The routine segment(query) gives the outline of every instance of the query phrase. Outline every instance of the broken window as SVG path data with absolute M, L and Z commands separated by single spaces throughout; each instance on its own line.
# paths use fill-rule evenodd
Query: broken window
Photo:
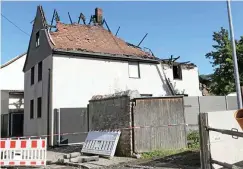
M 132 78 L 140 78 L 140 74 L 139 63 L 137 62 L 130 62 L 128 63 L 129 67 L 129 77 Z
M 33 119 L 34 117 L 34 100 L 30 100 L 30 119 Z
M 178 79 L 182 80 L 182 72 L 181 65 L 173 65 L 173 77 L 174 79 Z
M 40 96 L 37 101 L 37 117 L 40 118 L 41 118 L 42 114 L 42 99 Z
M 37 48 L 40 44 L 40 37 L 39 30 L 36 34 L 36 46 Z
M 42 79 L 42 61 L 38 63 L 38 81 L 41 81 Z
M 31 70 L 31 85 L 35 84 L 34 83 L 34 73 L 35 75 L 34 67 L 32 67 Z

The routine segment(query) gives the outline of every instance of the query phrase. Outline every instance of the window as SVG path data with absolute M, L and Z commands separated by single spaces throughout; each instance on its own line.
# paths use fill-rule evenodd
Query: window
M 42 99 L 40 96 L 37 101 L 37 117 L 40 118 L 41 118 L 42 112 Z
M 128 63 L 129 67 L 129 77 L 132 78 L 140 78 L 140 74 L 139 63 L 137 62 L 130 62 Z
M 34 117 L 34 100 L 30 100 L 30 119 L 33 119 Z
M 37 48 L 40 44 L 40 35 L 39 30 L 36 34 L 36 46 Z
M 35 71 L 33 66 L 31 69 L 31 85 L 35 84 L 34 83 L 34 77 Z
M 182 72 L 181 65 L 173 65 L 173 77 L 174 79 L 178 79 L 182 80 Z
M 42 79 L 42 61 L 38 63 L 38 81 L 41 81 Z

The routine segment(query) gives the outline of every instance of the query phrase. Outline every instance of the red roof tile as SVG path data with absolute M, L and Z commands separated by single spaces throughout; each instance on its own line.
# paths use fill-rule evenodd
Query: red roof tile
M 56 25 L 58 31 L 50 33 L 53 41 L 54 41 L 54 49 L 69 50 L 73 50 L 89 52 L 97 53 L 110 54 L 119 55 L 134 56 L 146 58 L 156 58 L 149 53 L 145 52 L 139 48 L 134 47 L 129 45 L 121 39 L 115 36 L 110 32 L 100 26 L 95 26 L 75 24 L 65 24 L 58 22 Z

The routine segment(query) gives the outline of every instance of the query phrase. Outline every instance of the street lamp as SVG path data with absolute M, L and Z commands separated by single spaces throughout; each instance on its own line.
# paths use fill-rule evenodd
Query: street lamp
M 236 51 L 235 42 L 233 27 L 232 21 L 231 8 L 230 0 L 227 0 L 227 6 L 228 14 L 229 26 L 231 38 L 232 48 L 233 54 L 234 70 L 235 83 L 236 89 L 237 99 L 238 105 L 238 109 L 241 109 L 242 107 L 242 98 L 240 86 L 239 74 L 238 67 Z

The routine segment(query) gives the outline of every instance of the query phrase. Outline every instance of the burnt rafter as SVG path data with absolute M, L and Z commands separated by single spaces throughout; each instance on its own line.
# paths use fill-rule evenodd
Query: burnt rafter
M 60 21 L 60 18 L 57 11 L 55 13 L 55 20 L 56 22 Z
M 71 24 L 73 24 L 72 19 L 69 12 L 68 13 L 69 19 Z
M 95 25 L 96 21 L 95 16 L 93 15 L 91 15 L 89 23 L 89 25 L 92 23 L 94 23 Z
M 102 25 L 105 24 L 109 32 L 111 32 L 111 31 L 105 19 L 103 19 Z
M 85 24 L 86 26 L 86 19 L 83 13 L 80 13 L 80 15 L 78 19 L 78 23 L 79 25 L 81 18 L 82 20 L 84 25 Z
M 147 32 L 144 37 L 142 39 L 137 46 L 141 46 L 140 45 L 144 40 L 148 34 Z

